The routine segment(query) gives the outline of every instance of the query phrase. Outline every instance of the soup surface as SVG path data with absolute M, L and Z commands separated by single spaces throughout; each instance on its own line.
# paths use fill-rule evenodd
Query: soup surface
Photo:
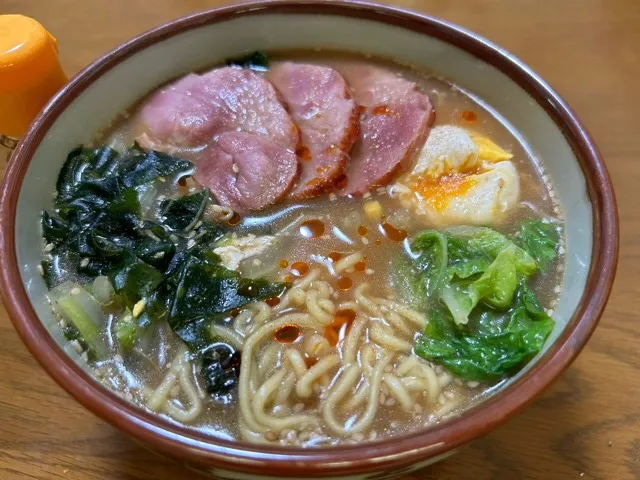
M 213 436 L 253 442 L 311 447 L 379 439 L 426 427 L 460 412 L 484 397 L 538 354 L 554 327 L 553 311 L 562 283 L 564 245 L 561 215 L 549 178 L 520 137 L 490 107 L 450 83 L 424 72 L 376 59 L 329 52 L 288 52 L 269 55 L 258 53 L 197 74 L 189 74 L 151 93 L 86 146 L 71 151 L 58 180 L 54 210 L 43 213 L 43 275 L 50 289 L 50 302 L 68 339 L 104 384 L 140 407 Z

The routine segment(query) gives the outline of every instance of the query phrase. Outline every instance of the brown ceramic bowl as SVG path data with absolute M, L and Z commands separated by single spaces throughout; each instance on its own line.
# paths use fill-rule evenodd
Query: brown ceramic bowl
M 386 478 L 432 463 L 497 426 L 532 402 L 572 361 L 591 335 L 603 310 L 614 279 L 618 246 L 618 225 L 613 190 L 601 156 L 576 115 L 546 83 L 511 55 L 473 34 L 433 18 L 401 10 L 354 1 L 279 1 L 230 6 L 180 19 L 143 34 L 103 56 L 74 78 L 49 104 L 31 126 L 13 155 L 2 185 L 0 244 L 1 265 L 0 280 L 7 310 L 27 347 L 56 381 L 91 411 L 156 451 L 200 469 L 233 478 L 274 477 L 311 477 Z M 457 417 L 409 435 L 364 445 L 312 449 L 272 448 L 212 438 L 176 425 L 128 403 L 93 380 L 80 359 L 67 349 L 45 300 L 45 287 L 38 273 L 41 249 L 38 221 L 42 209 L 51 207 L 55 179 L 68 150 L 91 139 L 94 133 L 154 87 L 180 74 L 247 51 L 293 48 L 323 47 L 374 54 L 422 67 L 453 81 L 494 107 L 522 135 L 529 147 L 543 159 L 555 186 L 566 215 L 567 259 L 565 285 L 555 315 L 558 326 L 544 351 L 531 364 L 483 402 Z

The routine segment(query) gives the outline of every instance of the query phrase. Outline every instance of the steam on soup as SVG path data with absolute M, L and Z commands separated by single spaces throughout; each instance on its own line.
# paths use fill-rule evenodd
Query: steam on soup
M 430 425 L 464 409 L 521 368 L 540 351 L 555 325 L 551 317 L 562 280 L 562 222 L 547 176 L 512 132 L 485 106 L 447 82 L 402 66 L 344 55 L 256 55 L 198 74 L 189 74 L 153 92 L 92 145 L 72 150 L 59 176 L 53 209 L 42 216 L 44 247 L 42 270 L 53 308 L 68 339 L 106 385 L 140 407 L 212 435 L 254 442 L 314 446 L 383 438 Z

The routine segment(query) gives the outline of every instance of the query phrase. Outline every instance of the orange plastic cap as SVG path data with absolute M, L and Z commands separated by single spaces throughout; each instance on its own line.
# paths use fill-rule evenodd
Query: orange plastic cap
M 44 105 L 67 80 L 59 62 L 56 41 L 42 25 L 31 18 L 20 15 L 0 15 L 0 111 L 0 133 L 19 136 Z

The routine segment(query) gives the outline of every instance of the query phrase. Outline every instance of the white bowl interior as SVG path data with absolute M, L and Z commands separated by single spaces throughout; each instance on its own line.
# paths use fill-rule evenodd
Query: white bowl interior
M 53 124 L 34 154 L 23 183 L 18 202 L 15 230 L 18 260 L 29 297 L 39 317 L 62 346 L 65 342 L 45 299 L 46 287 L 38 271 L 42 248 L 39 221 L 41 210 L 51 208 L 57 174 L 70 150 L 80 144 L 89 142 L 97 131 L 155 87 L 183 73 L 208 66 L 229 57 L 258 49 L 265 51 L 290 48 L 325 48 L 368 53 L 423 68 L 448 79 L 478 97 L 502 115 L 506 123 L 519 132 L 530 149 L 541 159 L 554 184 L 565 213 L 567 250 L 565 284 L 554 315 L 557 326 L 546 347 L 556 339 L 576 308 L 583 293 L 591 260 L 593 228 L 592 210 L 583 173 L 571 148 L 554 122 L 522 88 L 500 71 L 468 53 L 440 40 L 402 28 L 367 20 L 325 15 L 267 14 L 234 18 L 221 23 L 197 28 L 169 38 L 132 56 L 102 76 L 77 97 Z M 72 348 L 64 347 L 81 364 Z

